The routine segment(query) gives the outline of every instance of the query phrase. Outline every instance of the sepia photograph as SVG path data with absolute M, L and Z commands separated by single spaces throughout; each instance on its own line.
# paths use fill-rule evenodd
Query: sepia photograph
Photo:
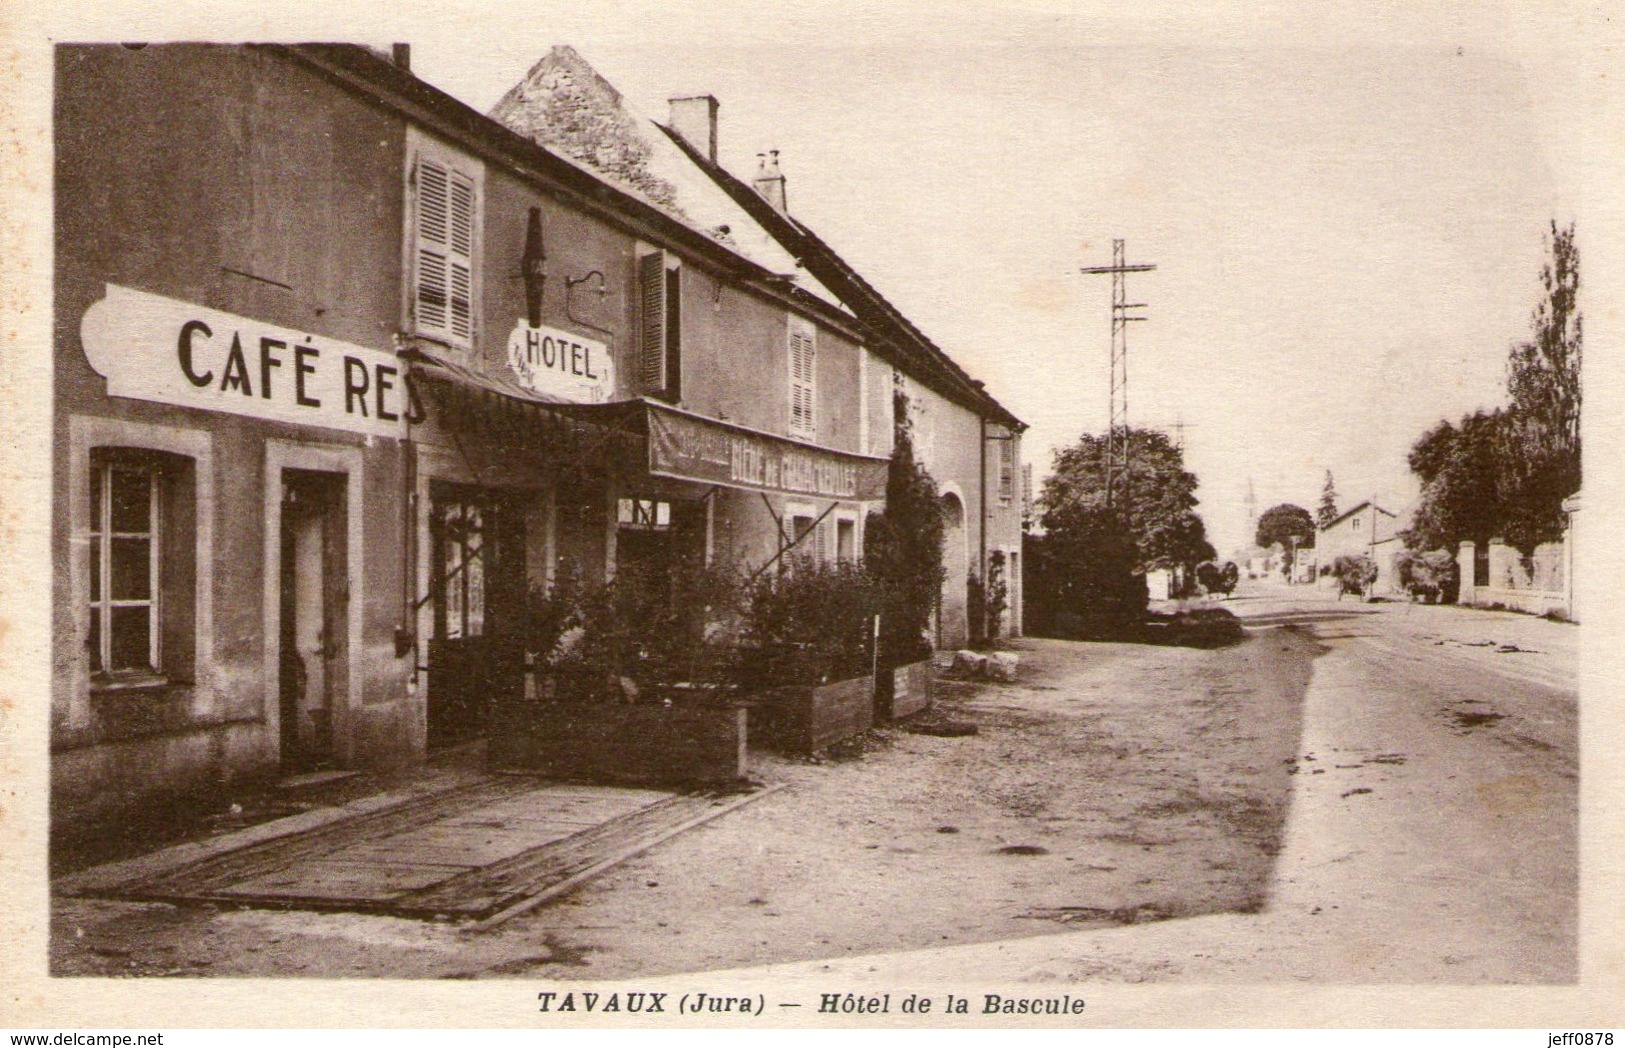
M 1601 4 L 1306 11 L 1288 5 L 1163 7 L 1141 17 L 1103 4 L 725 3 L 522 5 L 369 12 L 20 12 L 8 44 L 39 76 L 15 74 L 5 236 L 25 262 L 4 309 L 35 327 L 5 351 L 5 720 L 6 807 L 8 967 L 39 995 L 4 1025 L 89 1024 L 134 986 L 149 1025 L 806 1026 L 1621 1025 L 1619 693 L 1611 649 L 1620 243 L 1608 15 Z M 410 1005 L 375 981 L 409 980 Z

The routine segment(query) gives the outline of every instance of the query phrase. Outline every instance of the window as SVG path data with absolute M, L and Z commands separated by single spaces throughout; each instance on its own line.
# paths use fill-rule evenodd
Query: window
M 998 496 L 1002 501 L 1009 502 L 1014 496 L 1016 449 L 1016 439 L 1014 433 L 1008 433 L 997 438 L 998 454 Z
M 486 591 L 485 548 L 486 508 L 477 500 L 451 499 L 437 504 L 436 538 L 440 547 L 436 565 L 441 575 L 442 602 L 438 610 L 443 617 L 437 633 L 440 638 L 450 640 L 483 636 L 485 631 Z
M 472 345 L 476 324 L 476 288 L 479 229 L 481 167 L 426 139 L 419 139 L 410 178 L 412 195 L 411 286 L 410 304 L 412 329 L 416 333 L 464 347 Z
M 634 530 L 649 531 L 665 531 L 671 528 L 671 506 L 669 502 L 656 500 L 623 497 L 618 500 L 618 523 L 620 527 Z
M 788 343 L 789 371 L 789 432 L 791 436 L 812 440 L 817 438 L 816 415 L 816 331 L 811 324 L 800 318 L 792 317 L 789 322 Z
M 681 400 L 681 268 L 660 251 L 640 256 L 638 264 L 639 306 L 639 354 L 638 369 L 640 390 L 646 395 L 674 402 Z
M 161 643 L 157 619 L 160 606 L 161 558 L 156 541 L 160 531 L 160 478 L 154 469 L 103 462 L 92 469 L 92 492 L 90 648 L 92 672 L 159 671 Z
M 1351 530 L 1358 531 L 1361 527 L 1361 519 L 1357 517 L 1351 521 Z
M 856 535 L 856 519 L 842 518 L 836 520 L 836 558 L 843 563 L 854 563 L 857 558 Z
M 105 685 L 167 675 L 184 676 L 191 659 L 193 506 L 186 496 L 191 462 L 179 456 L 123 448 L 98 448 L 91 455 L 88 526 L 89 615 L 86 642 L 92 679 Z

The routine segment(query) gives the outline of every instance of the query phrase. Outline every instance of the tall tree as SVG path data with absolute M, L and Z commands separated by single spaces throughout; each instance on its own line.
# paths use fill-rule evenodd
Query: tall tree
M 1337 502 L 1337 496 L 1331 472 L 1328 468 L 1316 516 L 1316 523 L 1318 527 L 1325 527 L 1337 519 L 1338 515 Z
M 1553 222 L 1547 240 L 1548 256 L 1540 273 L 1544 295 L 1531 315 L 1532 337 L 1513 346 L 1507 364 L 1508 407 L 1465 415 L 1457 426 L 1444 420 L 1424 434 L 1412 448 L 1408 463 L 1423 485 L 1421 502 L 1403 538 L 1413 550 L 1449 549 L 1462 539 L 1481 543 L 1500 536 L 1527 555 L 1540 543 L 1561 538 L 1564 523 L 1562 502 L 1581 487 L 1580 409 L 1583 326 L 1578 304 L 1579 256 L 1572 225 L 1561 229 Z
M 1181 450 L 1161 431 L 1130 428 L 1127 435 L 1130 464 L 1126 474 L 1114 481 L 1110 511 L 1131 544 L 1134 559 L 1142 570 L 1175 567 L 1190 568 L 1215 556 L 1200 516 L 1195 513 L 1197 476 L 1185 469 Z M 1097 528 L 1107 506 L 1105 465 L 1107 449 L 1107 436 L 1084 434 L 1076 443 L 1057 452 L 1054 470 L 1045 483 L 1042 500 L 1044 507 L 1043 523 L 1046 531 L 1062 531 L 1087 519 L 1089 528 Z
M 1294 566 L 1297 550 L 1313 548 L 1316 531 L 1315 522 L 1307 510 L 1294 504 L 1279 504 L 1267 510 L 1259 519 L 1255 536 L 1256 545 L 1266 549 L 1279 544 L 1284 553 L 1284 566 L 1289 570 Z
M 1510 399 L 1506 438 L 1505 540 L 1529 554 L 1536 544 L 1561 538 L 1563 527 L 1562 501 L 1581 487 L 1580 441 L 1581 373 L 1583 318 L 1578 308 L 1579 258 L 1572 224 L 1562 230 L 1553 221 L 1547 239 L 1548 256 L 1540 273 L 1544 295 L 1531 314 L 1532 337 L 1515 345 L 1508 359 L 1507 386 Z
M 882 586 L 881 658 L 884 664 L 898 667 L 928 655 L 930 647 L 923 639 L 933 609 L 939 602 L 945 574 L 943 548 L 945 528 L 935 481 L 915 456 L 907 396 L 898 391 L 894 395 L 894 447 L 889 466 L 885 512 L 869 516 L 865 531 L 865 562 Z

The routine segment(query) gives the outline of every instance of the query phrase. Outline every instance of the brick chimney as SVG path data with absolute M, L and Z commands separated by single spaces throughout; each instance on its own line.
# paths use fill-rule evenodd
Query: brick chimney
M 753 181 L 753 186 L 757 193 L 779 212 L 787 215 L 786 181 L 779 167 L 779 150 L 774 149 L 764 153 L 758 154 L 759 166 Z
M 718 152 L 717 115 L 719 104 L 715 96 L 707 95 L 669 97 L 669 127 L 712 163 L 716 164 Z
M 397 42 L 392 45 L 392 60 L 394 64 L 404 71 L 410 71 L 410 55 L 411 49 L 410 44 Z

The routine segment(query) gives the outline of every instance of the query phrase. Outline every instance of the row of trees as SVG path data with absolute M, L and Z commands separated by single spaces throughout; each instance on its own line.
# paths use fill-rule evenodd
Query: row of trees
M 1422 497 L 1410 527 L 1401 536 L 1412 550 L 1450 549 L 1465 539 L 1481 544 L 1498 536 L 1528 556 L 1536 545 L 1561 538 L 1564 524 L 1562 502 L 1580 488 L 1581 479 L 1580 411 L 1583 328 L 1578 302 L 1579 256 L 1572 224 L 1563 229 L 1552 223 L 1547 239 L 1547 259 L 1540 274 L 1544 295 L 1531 315 L 1531 337 L 1512 346 L 1507 363 L 1507 405 L 1464 415 L 1456 424 L 1443 419 L 1413 444 L 1407 463 L 1422 483 Z

